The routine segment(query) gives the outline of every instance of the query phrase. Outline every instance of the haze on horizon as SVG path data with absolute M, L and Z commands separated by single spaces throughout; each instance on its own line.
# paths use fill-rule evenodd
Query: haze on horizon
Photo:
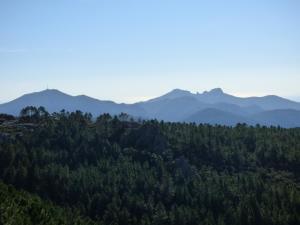
M 24 94 L 49 88 L 54 88 L 73 95 L 83 94 L 100 99 L 107 99 L 119 102 L 135 102 L 158 96 L 176 88 L 184 89 L 193 92 L 201 92 L 220 86 L 225 92 L 239 96 L 258 96 L 274 94 L 300 101 L 299 85 L 300 81 L 300 1 L 293 0 L 240 1 L 236 0 L 222 1 L 183 1 L 172 0 L 160 1 L 156 0 L 150 1 L 106 1 L 86 0 L 40 1 L 2 0 L 0 4 L 0 103 L 6 102 Z

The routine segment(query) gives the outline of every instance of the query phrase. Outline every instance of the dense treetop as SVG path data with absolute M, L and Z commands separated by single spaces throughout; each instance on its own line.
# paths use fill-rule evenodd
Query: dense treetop
M 14 120 L 10 118 L 4 121 L 0 127 L 0 178 L 5 184 L 0 184 L 0 198 L 21 198 L 24 194 L 29 201 L 35 201 L 35 210 L 52 210 L 53 219 L 70 222 L 67 218 L 82 221 L 90 220 L 98 224 L 176 224 L 180 225 L 207 224 L 229 225 L 266 224 L 300 224 L 300 129 L 284 129 L 279 127 L 249 126 L 240 123 L 233 127 L 189 124 L 185 123 L 167 123 L 154 120 L 134 122 L 126 113 L 113 117 L 105 113 L 94 120 L 90 114 L 84 114 L 78 111 L 70 113 L 64 111 L 50 115 L 44 108 L 27 107 L 23 109 L 19 117 Z M 33 216 L 28 210 L 33 204 L 18 204 L 11 201 L 23 213 L 13 214 L 27 219 Z M 11 213 L 9 203 L 3 203 L 0 209 L 0 219 L 5 219 L 4 214 Z M 17 189 L 7 196 L 7 184 L 13 185 Z M 51 222 L 45 217 L 44 224 L 56 224 Z

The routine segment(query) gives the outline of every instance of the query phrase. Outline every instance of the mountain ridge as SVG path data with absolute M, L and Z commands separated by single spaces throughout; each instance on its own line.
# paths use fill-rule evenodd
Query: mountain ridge
M 215 88 L 209 91 L 205 91 L 201 93 L 193 93 L 189 91 L 176 88 L 169 92 L 161 96 L 145 101 L 130 104 L 122 103 L 118 103 L 108 100 L 101 100 L 84 95 L 79 95 L 73 96 L 60 91 L 56 89 L 47 89 L 42 91 L 25 94 L 18 98 L 6 103 L 0 104 L 0 113 L 5 113 L 14 115 L 18 115 L 21 109 L 27 106 L 44 106 L 50 113 L 57 112 L 62 110 L 71 111 L 79 110 L 85 112 L 92 113 L 93 117 L 105 113 L 109 113 L 115 115 L 124 112 L 134 117 L 146 119 L 155 119 L 173 122 L 196 122 L 227 125 L 233 125 L 237 121 L 247 123 L 252 125 L 258 123 L 265 125 L 278 125 L 286 127 L 296 127 L 300 126 L 300 103 L 274 95 L 268 95 L 260 97 L 239 97 L 225 93 L 221 88 Z

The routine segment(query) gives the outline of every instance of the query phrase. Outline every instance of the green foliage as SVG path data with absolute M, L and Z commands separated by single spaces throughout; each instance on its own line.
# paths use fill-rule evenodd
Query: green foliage
M 65 225 L 72 225 L 76 224 L 78 225 L 82 224 L 83 225 L 94 224 L 91 220 L 83 218 L 81 215 L 68 209 L 55 206 L 49 202 L 43 201 L 38 197 L 34 195 L 27 193 L 23 191 L 19 191 L 15 190 L 12 186 L 8 186 L 0 182 L 0 224 L 15 225 L 43 224 L 56 225 L 56 224 Z
M 277 127 L 250 127 L 242 124 L 232 127 L 159 122 L 155 120 L 136 123 L 125 114 L 115 117 L 105 114 L 93 121 L 90 114 L 84 114 L 80 112 L 68 113 L 63 111 L 52 115 L 24 113 L 26 119 L 35 126 L 22 128 L 22 135 L 16 135 L 10 130 L 10 138 L 0 139 L 0 179 L 4 182 L 38 195 L 43 199 L 65 208 L 72 208 L 81 215 L 91 218 L 96 224 L 172 224 L 176 225 L 211 224 L 223 225 L 272 224 L 300 224 L 300 129 L 284 129 Z M 25 210 L 19 204 L 14 206 L 22 212 L 18 216 L 30 224 L 36 216 Z M 52 215 L 55 224 L 65 224 L 56 221 L 68 221 L 62 212 Z M 48 209 L 49 203 L 39 200 L 39 204 L 35 206 L 36 210 Z M 5 132 L 5 126 L 0 132 Z M 22 197 L 16 196 L 16 200 Z

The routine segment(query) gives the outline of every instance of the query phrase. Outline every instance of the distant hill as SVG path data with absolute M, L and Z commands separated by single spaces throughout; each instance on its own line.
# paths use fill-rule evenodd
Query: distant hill
M 222 125 L 233 126 L 237 124 L 238 123 L 247 123 L 252 125 L 256 123 L 255 122 L 249 118 L 243 117 L 243 116 L 228 112 L 223 111 L 218 109 L 211 108 L 207 108 L 207 109 L 202 110 L 190 116 L 183 120 L 185 122 L 194 122 L 200 124 L 206 123 L 215 125 L 216 124 Z
M 18 115 L 21 109 L 27 106 L 43 106 L 50 112 L 58 112 L 64 109 L 67 111 L 71 111 L 80 110 L 84 112 L 88 112 L 96 116 L 103 113 L 117 114 L 121 112 L 126 112 L 131 115 L 135 116 L 145 113 L 142 108 L 137 105 L 119 104 L 115 103 L 111 101 L 102 101 L 84 95 L 74 96 L 69 95 L 54 89 L 48 90 L 49 89 L 39 92 L 32 93 L 24 95 L 10 102 L 0 105 L 0 112 L 14 115 Z
M 270 126 L 271 125 L 278 125 L 284 127 L 300 127 L 300 112 L 299 110 L 287 109 L 280 109 L 278 110 L 264 111 L 260 113 L 253 115 L 252 118 L 255 119 L 258 123 Z
M 96 116 L 105 113 L 109 113 L 115 115 L 124 112 L 133 116 L 148 119 L 154 118 L 161 120 L 178 122 L 182 121 L 189 122 L 218 124 L 229 125 L 234 125 L 237 123 L 243 123 L 254 124 L 259 123 L 265 125 L 279 125 L 285 127 L 300 127 L 300 103 L 283 98 L 278 96 L 272 95 L 261 97 L 248 97 L 244 98 L 238 97 L 225 93 L 220 88 L 216 88 L 209 91 L 195 94 L 185 90 L 175 89 L 159 97 L 147 101 L 130 104 L 118 104 L 112 101 L 103 101 L 83 95 L 76 96 L 72 96 L 55 89 L 41 91 L 24 95 L 12 101 L 0 105 L 0 113 L 5 113 L 14 115 L 18 115 L 21 109 L 27 106 L 43 106 L 50 112 L 57 112 L 62 110 L 71 111 L 79 110 L 85 112 L 89 112 Z
M 220 103 L 225 103 L 237 105 L 241 107 L 253 107 L 251 106 L 259 107 L 264 110 L 287 109 L 293 109 L 300 110 L 300 103 L 293 101 L 277 96 L 273 95 L 269 95 L 261 97 L 248 97 L 244 98 L 238 97 L 224 93 L 221 88 L 215 88 L 210 91 L 206 91 L 202 93 L 198 93 L 194 94 L 190 92 L 178 89 L 176 89 L 162 96 L 155 99 L 155 101 L 159 101 L 161 99 L 173 99 L 178 98 L 178 96 L 182 97 L 187 96 L 196 98 L 199 101 L 203 103 L 213 104 Z M 152 101 L 154 100 L 149 100 Z

